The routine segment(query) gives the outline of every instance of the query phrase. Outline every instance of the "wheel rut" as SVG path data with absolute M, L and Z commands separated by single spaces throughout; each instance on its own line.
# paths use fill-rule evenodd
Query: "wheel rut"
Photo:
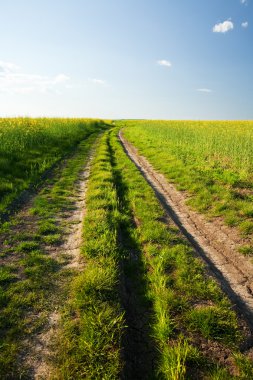
M 152 336 L 150 325 L 151 327 L 152 312 L 150 302 L 146 296 L 148 285 L 147 280 L 145 276 L 146 270 L 142 257 L 140 247 L 138 246 L 129 232 L 132 227 L 136 228 L 138 223 L 137 219 L 131 214 L 130 219 L 124 221 L 121 225 L 118 232 L 118 245 L 124 254 L 120 261 L 120 266 L 119 289 L 122 307 L 125 314 L 126 329 L 122 339 L 122 356 L 124 364 L 121 376 L 121 380 L 134 379 L 145 379 L 154 378 L 155 374 L 156 351 L 154 350 L 155 342 Z M 117 168 L 115 153 L 109 142 L 108 144 L 112 168 L 119 204 L 120 212 L 124 213 L 125 207 L 129 208 L 128 202 L 125 191 L 123 176 Z
M 60 245 L 52 249 L 48 246 L 48 255 L 56 259 L 64 255 L 67 259 L 60 272 L 68 270 L 78 272 L 82 270 L 84 266 L 80 256 L 80 252 L 82 241 L 82 227 L 84 218 L 86 213 L 85 204 L 85 199 L 87 188 L 87 184 L 90 173 L 91 163 L 93 156 L 92 150 L 83 171 L 79 175 L 76 184 L 75 196 L 73 197 L 74 203 L 74 209 L 64 221 L 66 226 L 65 233 L 65 241 Z M 41 332 L 27 340 L 26 344 L 28 349 L 23 359 L 25 366 L 29 368 L 30 378 L 40 380 L 52 378 L 54 373 L 54 369 L 51 363 L 54 362 L 55 348 L 55 338 L 57 335 L 61 318 L 59 310 L 62 302 L 61 298 L 56 293 L 53 301 L 55 302 L 54 309 L 47 318 L 47 323 Z
M 21 301 L 17 306 L 17 313 L 23 317 L 22 329 L 14 324 L 15 319 L 10 319 L 9 325 L 1 333 L 6 340 L 10 338 L 10 329 L 14 326 L 17 330 L 17 337 L 11 337 L 16 349 L 11 366 L 7 367 L 0 375 L 1 379 L 49 379 L 54 378 L 57 365 L 58 341 L 58 335 L 61 324 L 61 317 L 66 299 L 68 297 L 71 281 L 84 269 L 85 264 L 80 254 L 82 243 L 83 220 L 86 214 L 86 194 L 91 165 L 95 150 L 96 140 L 92 141 L 88 152 L 86 145 L 75 152 L 72 157 L 60 164 L 58 170 L 52 173 L 52 181 L 47 181 L 35 195 L 31 194 L 28 200 L 15 215 L 15 219 L 8 230 L 1 235 L 0 244 L 1 255 L 0 260 L 0 266 L 4 268 L 11 268 L 15 274 L 13 283 L 20 292 L 15 289 L 13 298 L 22 297 L 26 298 L 27 294 L 38 295 L 24 307 Z M 31 257 L 39 257 L 39 278 L 29 277 L 26 271 L 30 266 L 24 260 Z M 39 214 L 33 212 L 36 202 L 44 201 L 46 213 Z M 54 236 L 55 226 L 58 237 L 56 241 L 44 239 L 44 234 L 49 237 Z M 18 250 L 18 246 L 28 245 L 29 250 Z M 44 232 L 39 230 L 40 226 L 50 228 Z M 55 202 L 59 202 L 57 208 L 50 208 Z M 71 175 L 66 182 L 65 177 L 70 173 Z M 53 269 L 46 267 L 49 262 Z M 4 305 L 1 311 L 6 312 Z
M 206 217 L 197 212 L 192 210 L 187 206 L 186 202 L 189 198 L 181 192 L 162 175 L 155 170 L 145 157 L 141 156 L 136 148 L 125 139 L 121 130 L 118 136 L 121 143 L 126 153 L 139 170 L 155 192 L 159 200 L 168 214 L 186 237 L 207 266 L 210 274 L 214 276 L 236 307 L 237 311 L 245 318 L 253 334 L 253 264 L 250 258 L 243 256 L 238 251 L 238 247 L 243 244 L 243 240 L 235 229 L 231 229 L 218 220 L 208 221 Z

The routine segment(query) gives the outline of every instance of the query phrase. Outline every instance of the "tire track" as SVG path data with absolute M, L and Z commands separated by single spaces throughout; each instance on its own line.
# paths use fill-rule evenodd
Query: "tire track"
M 85 202 L 88 181 L 91 167 L 91 163 L 94 153 L 94 146 L 89 155 L 86 163 L 76 182 L 76 189 L 73 195 L 74 204 L 74 208 L 69 217 L 64 220 L 66 226 L 65 231 L 66 238 L 62 245 L 52 248 L 48 246 L 48 255 L 56 259 L 63 255 L 67 257 L 65 265 L 61 268 L 61 272 L 68 270 L 72 270 L 78 272 L 84 268 L 84 264 L 81 259 L 80 252 L 82 241 L 82 235 L 83 221 L 86 214 Z M 28 368 L 33 379 L 48 379 L 53 377 L 54 369 L 52 365 L 55 353 L 55 338 L 58 332 L 61 316 L 59 311 L 62 301 L 61 297 L 56 294 L 54 298 L 54 309 L 47 318 L 48 321 L 44 329 L 38 334 L 32 337 L 25 342 L 28 349 L 24 359 L 25 363 Z
M 187 197 L 167 181 L 165 177 L 154 169 L 147 159 L 139 154 L 136 148 L 125 139 L 121 130 L 118 136 L 126 153 L 136 166 L 153 189 L 166 211 L 187 238 L 199 256 L 203 259 L 212 275 L 216 278 L 233 303 L 235 303 L 238 312 L 246 319 L 251 330 L 253 333 L 253 264 L 249 257 L 242 256 L 237 250 L 239 245 L 244 243 L 241 238 L 233 231 L 219 221 L 209 221 L 202 215 L 190 209 L 186 204 Z M 251 339 L 248 345 L 252 344 Z

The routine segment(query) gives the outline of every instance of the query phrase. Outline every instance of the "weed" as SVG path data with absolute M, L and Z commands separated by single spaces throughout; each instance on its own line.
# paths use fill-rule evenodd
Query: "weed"
M 50 233 L 52 234 L 46 235 L 45 234 L 42 238 L 42 240 L 45 244 L 50 245 L 56 245 L 61 243 L 62 239 L 62 235 L 60 233 L 56 234 Z
M 248 236 L 246 235 L 252 234 L 253 230 L 253 221 L 246 220 L 242 222 L 241 222 L 239 226 L 239 228 L 242 234 Z
M 239 252 L 245 255 L 252 255 L 253 253 L 253 247 L 249 245 L 242 245 L 244 246 L 240 246 L 238 249 Z
M 201 331 L 202 335 L 207 339 L 222 340 L 232 345 L 238 338 L 238 328 L 236 318 L 234 313 L 228 309 L 223 308 L 210 305 L 212 306 L 205 306 L 201 307 L 191 310 L 186 314 L 186 318 L 190 329 L 195 329 Z
M 24 241 L 26 242 L 21 242 L 16 246 L 15 251 L 18 252 L 30 252 L 39 248 L 39 243 L 35 241 Z

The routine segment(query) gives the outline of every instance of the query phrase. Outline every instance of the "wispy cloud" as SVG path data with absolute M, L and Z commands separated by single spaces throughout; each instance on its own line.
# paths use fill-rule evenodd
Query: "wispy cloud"
M 3 73 L 7 73 L 16 72 L 20 70 L 20 67 L 13 63 L 2 61 L 0 61 L 0 76 L 2 72 Z
M 167 67 L 171 67 L 172 65 L 172 63 L 170 61 L 166 60 L 162 59 L 164 60 L 158 60 L 157 63 L 158 65 Z
M 70 77 L 69 77 L 64 74 L 59 74 L 54 78 L 54 82 L 55 84 L 60 83 L 65 83 L 70 80 Z
M 243 28 L 247 28 L 248 26 L 248 22 L 246 21 L 244 23 L 243 21 L 241 25 Z
M 105 85 L 108 83 L 104 80 L 95 78 L 90 78 L 89 81 L 90 82 L 97 85 Z
M 20 67 L 13 63 L 2 61 L 0 61 L 0 92 L 13 94 L 14 93 L 26 94 L 35 92 L 40 93 L 50 92 L 54 91 L 57 92 L 68 82 L 70 78 L 64 74 L 59 74 L 53 77 L 46 76 L 42 75 L 32 74 L 23 73 Z
M 213 32 L 218 33 L 225 33 L 233 29 L 234 28 L 234 24 L 233 23 L 231 20 L 227 20 L 223 22 L 218 24 L 214 25 L 213 30 Z
M 197 89 L 198 92 L 209 93 L 213 92 L 212 91 L 211 89 L 207 88 L 201 88 Z
M 248 1 L 249 0 L 240 0 L 241 5 L 242 4 L 247 5 Z

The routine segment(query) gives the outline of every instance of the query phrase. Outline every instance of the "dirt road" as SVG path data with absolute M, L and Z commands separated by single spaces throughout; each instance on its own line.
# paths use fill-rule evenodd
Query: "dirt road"
M 79 146 L 72 156 L 60 163 L 41 187 L 37 193 L 31 195 L 15 215 L 9 228 L 0 235 L 0 266 L 4 273 L 11 269 L 15 276 L 12 282 L 6 283 L 9 296 L 7 307 L 1 303 L 1 312 L 7 315 L 2 334 L 7 343 L 11 342 L 14 346 L 12 360 L 9 365 L 9 352 L 7 348 L 2 354 L 1 360 L 5 367 L 0 369 L 0 379 L 11 378 L 48 379 L 53 377 L 58 342 L 56 338 L 59 331 L 62 310 L 70 291 L 71 283 L 85 266 L 81 253 L 83 221 L 86 213 L 86 193 L 91 163 L 94 152 L 94 146 L 85 144 Z M 14 328 L 16 334 L 11 333 Z
M 73 210 L 68 217 L 64 219 L 65 226 L 65 241 L 60 245 L 53 248 L 48 246 L 48 255 L 56 259 L 66 257 L 65 263 L 61 268 L 61 272 L 70 269 L 78 272 L 83 269 L 84 264 L 80 256 L 80 250 L 82 242 L 82 235 L 83 221 L 86 213 L 85 204 L 85 199 L 87 187 L 87 183 L 90 173 L 90 166 L 92 157 L 91 153 L 88 161 L 83 170 L 79 175 L 76 185 L 76 190 L 73 199 Z M 47 379 L 53 375 L 54 370 L 49 363 L 53 361 L 55 353 L 54 340 L 59 328 L 60 316 L 59 310 L 62 300 L 60 296 L 55 294 L 54 299 L 55 305 L 54 309 L 47 318 L 48 322 L 39 334 L 32 336 L 26 341 L 27 351 L 24 360 L 30 371 L 31 377 L 38 380 Z M 62 222 L 60 219 L 58 223 Z
M 204 260 L 210 272 L 218 281 L 225 292 L 236 306 L 238 311 L 247 321 L 253 332 L 253 264 L 250 258 L 244 256 L 238 252 L 238 247 L 243 243 L 242 239 L 237 232 L 224 225 L 220 220 L 216 220 L 208 221 L 206 217 L 192 210 L 186 205 L 187 197 L 184 193 L 178 191 L 174 185 L 169 183 L 166 178 L 155 170 L 145 157 L 141 156 L 135 147 L 124 138 L 124 134 L 120 130 L 119 138 L 127 154 L 137 167 L 154 190 L 161 203 L 167 212 L 190 242 L 199 256 Z

